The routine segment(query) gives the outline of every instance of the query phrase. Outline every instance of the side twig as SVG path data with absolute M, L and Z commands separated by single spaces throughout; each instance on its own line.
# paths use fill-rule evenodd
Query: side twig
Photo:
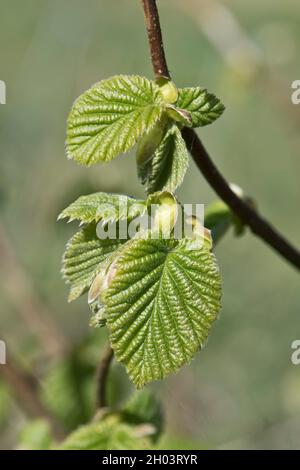
M 107 382 L 109 370 L 114 354 L 114 353 L 110 345 L 111 344 L 107 344 L 105 348 L 98 367 L 97 374 L 97 384 L 96 401 L 96 405 L 97 409 L 101 409 L 107 406 L 106 394 L 107 388 Z
M 300 252 L 287 240 L 267 221 L 263 218 L 232 191 L 228 183 L 214 164 L 209 155 L 195 131 L 189 128 L 185 128 L 182 132 L 183 137 L 196 164 L 208 182 L 218 195 L 242 221 L 246 225 L 250 227 L 251 231 L 264 241 L 285 259 L 290 262 L 293 266 L 300 270 Z M 156 0 L 142 0 L 146 22 L 148 37 L 153 69 L 156 76 L 162 75 L 170 78 L 166 61 Z

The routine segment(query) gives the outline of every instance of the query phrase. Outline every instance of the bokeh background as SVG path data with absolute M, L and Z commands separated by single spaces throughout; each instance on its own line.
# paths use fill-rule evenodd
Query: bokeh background
M 120 157 L 109 164 L 87 169 L 67 160 L 64 154 L 65 122 L 73 100 L 93 83 L 117 73 L 138 74 L 152 77 L 142 10 L 139 0 L 0 0 L 0 78 L 7 84 L 7 104 L 0 106 L 0 337 L 7 344 L 8 366 L 0 366 L 0 446 L 7 449 L 18 445 L 20 433 L 30 418 L 39 414 L 16 378 L 21 370 L 26 380 L 33 374 L 41 400 L 41 415 L 45 407 L 57 416 L 66 429 L 88 420 L 93 410 L 94 371 L 106 339 L 106 331 L 94 332 L 88 326 L 90 314 L 84 297 L 71 304 L 67 304 L 67 289 L 60 277 L 60 262 L 66 241 L 76 231 L 76 224 L 56 223 L 57 213 L 80 195 L 100 190 L 144 197 L 143 189 L 137 180 L 134 153 Z M 178 86 L 204 85 L 216 93 L 227 106 L 226 114 L 214 125 L 199 132 L 216 163 L 228 180 L 237 183 L 258 202 L 260 211 L 296 244 L 300 245 L 300 159 L 300 108 L 291 104 L 291 82 L 300 78 L 300 9 L 298 0 L 248 0 L 159 0 L 159 5 L 168 62 L 173 78 Z M 167 448 L 300 448 L 300 368 L 291 364 L 291 341 L 300 338 L 299 273 L 248 232 L 239 240 L 229 233 L 216 249 L 224 281 L 223 309 L 206 347 L 190 365 L 161 384 L 151 386 L 164 403 L 166 414 L 166 431 L 161 446 Z M 181 202 L 208 203 L 217 198 L 192 163 L 179 193 Z M 132 391 L 122 367 L 114 365 L 110 380 L 110 400 L 117 404 Z M 64 361 L 71 349 L 76 366 L 74 375 Z M 61 386 L 58 377 L 63 374 L 74 386 Z

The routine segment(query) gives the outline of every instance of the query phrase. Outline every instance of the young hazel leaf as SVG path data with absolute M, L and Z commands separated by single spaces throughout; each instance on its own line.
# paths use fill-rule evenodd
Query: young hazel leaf
M 62 444 L 59 448 L 61 450 L 129 450 L 150 449 L 150 443 L 147 437 L 142 434 L 137 426 L 128 425 L 122 422 L 118 416 L 109 415 L 100 421 L 91 423 L 81 427 L 73 432 Z
M 210 228 L 214 242 L 214 243 L 218 242 L 226 233 L 231 226 L 233 227 L 235 236 L 242 236 L 245 230 L 245 225 L 240 218 L 233 213 L 226 203 L 220 200 L 217 200 L 208 206 L 205 211 L 205 227 Z M 230 186 L 233 191 L 247 204 L 253 209 L 257 211 L 257 205 L 255 201 L 250 197 L 245 195 L 243 190 L 240 187 L 233 183 L 231 183 Z
M 92 412 L 92 407 L 90 391 L 87 387 L 88 383 L 93 380 L 94 369 L 94 365 L 88 362 L 83 356 L 83 350 L 82 346 L 77 346 L 57 363 L 52 364 L 43 380 L 41 390 L 41 398 L 44 405 L 49 411 L 57 419 L 63 424 L 64 428 L 71 431 L 77 426 L 86 422 L 91 418 Z
M 60 213 L 58 220 L 69 217 L 69 221 L 78 220 L 84 223 L 99 222 L 101 219 L 103 223 L 110 221 L 117 221 L 121 219 L 131 219 L 144 214 L 147 208 L 145 201 L 139 200 L 122 195 L 100 192 L 80 197 Z
M 120 153 L 129 151 L 141 136 L 152 128 L 162 115 L 164 103 L 159 87 L 154 82 L 139 76 L 133 76 L 119 75 L 100 82 L 96 84 L 77 99 L 74 104 L 68 119 L 66 148 L 68 157 L 86 165 L 108 161 L 114 158 Z
M 156 442 L 162 431 L 164 424 L 164 415 L 162 405 L 160 401 L 155 396 L 151 391 L 144 389 L 144 390 L 136 392 L 130 397 L 129 401 L 125 405 L 122 411 L 122 415 L 123 419 L 126 423 L 138 425 L 146 424 L 150 424 L 154 427 L 154 432 L 151 436 L 151 441 Z
M 171 192 L 174 192 L 182 182 L 188 167 L 189 159 L 185 143 L 181 135 L 181 133 L 177 125 L 173 124 L 166 133 L 161 143 L 155 152 L 152 159 L 147 161 L 143 164 L 138 165 L 138 174 L 141 181 L 145 186 L 148 194 L 150 194 L 159 190 L 167 190 Z
M 69 297 L 69 302 L 77 298 L 89 289 L 96 274 L 100 272 L 102 263 L 117 250 L 124 241 L 116 239 L 106 239 L 102 240 L 97 237 L 96 228 L 96 224 L 92 223 L 75 234 L 68 242 L 63 258 L 63 266 L 62 270 L 63 276 L 67 283 L 71 285 Z
M 177 108 L 174 106 L 169 105 L 167 108 L 167 114 L 172 120 L 177 121 L 179 125 L 183 126 L 192 127 L 193 123 L 192 118 L 190 114 L 187 110 L 183 109 Z
M 192 127 L 204 126 L 210 124 L 220 117 L 225 109 L 224 105 L 220 101 L 216 96 L 210 93 L 205 89 L 198 87 L 194 87 L 192 88 L 188 88 L 178 89 L 179 95 L 176 107 L 186 109 L 190 114 L 192 122 Z
M 136 239 L 123 250 L 117 261 L 115 275 L 105 294 L 105 304 L 107 315 L 107 324 L 110 331 L 110 338 L 117 360 L 124 363 L 131 379 L 138 388 L 151 381 L 161 379 L 176 371 L 184 364 L 189 363 L 197 351 L 204 346 L 213 322 L 216 318 L 220 308 L 221 290 L 221 280 L 219 270 L 214 256 L 205 245 L 197 249 L 189 249 L 190 240 L 158 239 Z

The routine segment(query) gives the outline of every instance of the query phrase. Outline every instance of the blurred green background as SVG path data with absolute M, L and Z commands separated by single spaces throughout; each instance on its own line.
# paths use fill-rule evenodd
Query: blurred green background
M 44 378 L 56 368 L 58 359 L 66 345 L 83 349 L 88 366 L 87 396 L 93 396 L 93 372 L 106 337 L 105 330 L 95 334 L 88 326 L 90 314 L 84 297 L 72 304 L 67 304 L 67 289 L 60 277 L 60 265 L 65 243 L 76 230 L 76 225 L 56 222 L 57 213 L 80 195 L 100 190 L 143 197 L 143 189 L 137 180 L 134 153 L 120 157 L 109 164 L 87 169 L 67 160 L 64 154 L 65 122 L 73 100 L 93 83 L 117 73 L 138 74 L 152 77 L 142 10 L 138 0 L 0 0 L 0 77 L 7 85 L 7 104 L 0 106 L 0 291 L 1 298 L 0 338 L 6 342 L 8 358 L 40 379 L 45 394 Z M 298 0 L 239 1 L 159 0 L 159 5 L 169 68 L 177 86 L 203 85 L 216 93 L 226 105 L 225 115 L 212 126 L 199 131 L 214 160 L 227 179 L 238 184 L 258 201 L 260 211 L 296 244 L 300 245 L 300 159 L 300 107 L 291 105 L 291 82 L 299 78 L 300 27 L 300 9 Z M 216 252 L 223 275 L 224 291 L 222 312 L 205 349 L 196 357 L 191 366 L 183 368 L 178 374 L 152 387 L 163 402 L 166 410 L 166 435 L 160 445 L 170 448 L 300 448 L 300 368 L 291 364 L 291 341 L 300 338 L 299 273 L 248 232 L 242 239 L 235 239 L 230 233 L 218 246 Z M 0 447 L 15 447 L 20 431 L 28 419 L 20 398 L 15 400 L 15 392 L 2 383 L 0 390 Z M 181 202 L 208 204 L 216 198 L 192 162 L 179 194 Z M 111 401 L 118 402 L 132 390 L 121 366 L 114 366 L 111 379 Z M 57 390 L 49 401 L 66 400 L 64 424 L 68 423 L 68 407 L 73 400 L 72 391 L 69 401 L 65 390 Z M 78 423 L 87 420 L 91 410 L 78 410 Z

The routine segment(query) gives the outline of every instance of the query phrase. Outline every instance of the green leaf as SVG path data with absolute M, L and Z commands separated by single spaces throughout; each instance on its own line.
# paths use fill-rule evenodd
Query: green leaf
M 238 237 L 244 234 L 246 226 L 245 225 L 238 216 L 235 215 L 227 205 L 227 204 L 220 200 L 217 200 L 208 206 L 205 211 L 205 217 L 204 222 L 206 227 L 211 230 L 212 236 L 214 243 L 217 243 L 227 232 L 232 226 L 234 230 L 234 235 Z M 256 210 L 257 208 L 255 201 L 247 196 L 245 196 L 243 192 L 240 188 L 233 184 L 230 184 L 231 187 L 238 195 L 240 197 L 253 209 Z
M 136 161 L 138 166 L 144 164 L 150 160 L 153 156 L 156 150 L 160 144 L 166 132 L 167 127 L 170 121 L 166 113 L 164 113 L 161 118 L 150 131 L 143 135 L 139 141 L 137 146 L 136 155 Z
M 68 119 L 66 148 L 68 157 L 86 165 L 90 165 L 95 163 L 109 161 L 121 153 L 129 151 L 143 134 L 151 129 L 162 115 L 164 102 L 158 86 L 153 82 L 143 77 L 119 75 L 100 82 L 96 84 L 77 99 L 74 104 Z
M 164 415 L 161 402 L 157 399 L 153 393 L 148 390 L 144 390 L 135 393 L 131 396 L 128 402 L 125 406 L 122 412 L 122 416 L 126 423 L 137 424 L 145 424 L 145 423 L 153 425 L 154 429 L 154 432 L 151 438 L 153 442 L 156 442 L 162 431 L 164 422 Z
M 93 380 L 95 369 L 94 365 L 84 357 L 84 349 L 80 344 L 64 358 L 52 366 L 43 381 L 41 390 L 42 390 L 41 398 L 47 409 L 61 422 L 63 426 L 69 430 L 86 422 L 91 418 L 93 403 L 92 397 L 94 393 Z
M 50 426 L 48 422 L 44 419 L 37 419 L 25 425 L 21 432 L 19 436 L 19 440 L 17 448 L 19 450 L 49 450 L 52 444 L 53 439 L 52 438 Z
M 161 143 L 155 152 L 152 159 L 147 161 L 143 164 L 138 165 L 138 174 L 141 181 L 145 186 L 148 194 L 150 194 L 159 190 L 166 190 L 174 192 L 182 182 L 188 167 L 189 162 L 187 149 L 178 126 L 173 123 L 166 133 Z
M 84 223 L 88 223 L 101 221 L 106 224 L 109 221 L 117 221 L 121 219 L 131 219 L 144 214 L 147 208 L 145 201 L 135 199 L 124 195 L 112 194 L 102 192 L 98 192 L 80 197 L 60 213 L 58 220 L 69 217 L 69 221 L 78 220 Z
M 185 109 L 189 112 L 192 120 L 192 127 L 204 126 L 210 124 L 218 118 L 219 118 L 225 109 L 224 105 L 220 101 L 216 96 L 210 93 L 205 89 L 198 87 L 188 88 L 178 89 L 179 95 L 176 107 Z
M 197 249 L 190 249 L 190 245 L 196 247 L 194 240 L 137 239 L 124 249 L 116 263 L 116 271 L 113 279 L 105 294 L 105 304 L 111 343 L 118 361 L 123 362 L 131 379 L 138 388 L 151 381 L 161 379 L 176 371 L 184 364 L 189 363 L 197 351 L 204 346 L 213 322 L 216 318 L 220 308 L 221 288 L 221 280 L 219 270 L 214 256 L 205 245 Z
M 63 265 L 62 270 L 63 276 L 67 283 L 71 285 L 69 297 L 68 301 L 73 301 L 88 290 L 96 274 L 100 272 L 104 261 L 113 254 L 124 241 L 116 239 L 98 239 L 96 231 L 96 224 L 92 223 L 75 234 L 68 242 L 63 258 Z
M 117 415 L 111 415 L 98 422 L 96 422 L 83 426 L 71 434 L 60 447 L 61 450 L 130 450 L 149 449 L 150 445 L 149 440 L 139 432 L 139 428 L 122 423 Z

